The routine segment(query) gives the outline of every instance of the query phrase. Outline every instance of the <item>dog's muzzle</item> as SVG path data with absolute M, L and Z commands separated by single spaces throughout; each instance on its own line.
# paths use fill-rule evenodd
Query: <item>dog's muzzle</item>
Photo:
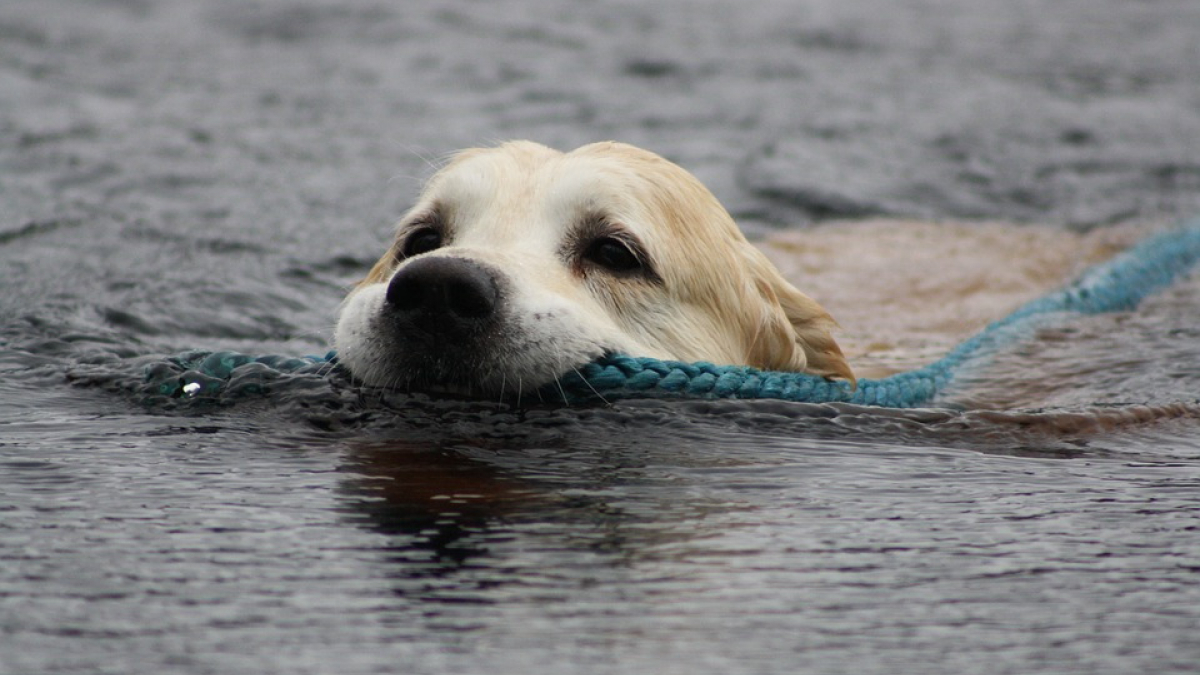
M 396 323 L 401 336 L 419 334 L 437 340 L 459 340 L 475 338 L 491 330 L 498 322 L 502 298 L 495 273 L 476 262 L 461 258 L 438 256 L 414 260 L 397 272 L 388 285 L 383 314 Z M 454 344 L 439 344 L 441 348 L 452 348 Z

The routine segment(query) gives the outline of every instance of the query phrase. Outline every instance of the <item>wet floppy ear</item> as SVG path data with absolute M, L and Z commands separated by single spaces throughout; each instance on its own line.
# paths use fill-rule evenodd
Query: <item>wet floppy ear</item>
M 781 306 L 795 333 L 798 350 L 804 353 L 806 361 L 803 371 L 831 378 L 843 378 L 855 385 L 856 379 L 831 331 L 837 324 L 825 309 L 812 299 L 789 285 L 783 292 L 778 291 Z
M 815 301 L 788 283 L 760 252 L 753 251 L 751 263 L 757 289 L 767 307 L 760 334 L 752 347 L 751 359 L 755 365 L 767 369 L 806 372 L 829 378 L 842 378 L 856 384 L 856 379 L 832 333 L 837 324 L 828 312 Z

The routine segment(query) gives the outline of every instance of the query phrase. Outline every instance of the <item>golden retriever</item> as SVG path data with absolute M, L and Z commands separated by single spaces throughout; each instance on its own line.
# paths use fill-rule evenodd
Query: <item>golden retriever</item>
M 595 143 L 565 154 L 532 142 L 522 141 L 461 152 L 431 179 L 414 207 L 401 220 L 391 247 L 345 300 L 334 335 L 340 361 L 364 384 L 385 387 L 423 388 L 502 395 L 538 387 L 606 353 L 751 366 L 855 380 L 852 372 L 830 332 L 836 323 L 819 304 L 789 284 L 761 252 L 749 243 L 717 199 L 689 172 L 651 152 L 616 142 Z

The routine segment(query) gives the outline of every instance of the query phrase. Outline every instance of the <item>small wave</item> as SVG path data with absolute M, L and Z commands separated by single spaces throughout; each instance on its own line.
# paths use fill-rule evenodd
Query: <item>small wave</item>
M 768 400 L 626 400 L 613 405 L 595 404 L 565 406 L 555 401 L 487 401 L 357 386 L 343 370 L 321 362 L 309 362 L 288 373 L 260 362 L 236 365 L 225 380 L 185 367 L 186 358 L 99 359 L 71 367 L 66 378 L 77 386 L 99 388 L 126 396 L 157 414 L 203 416 L 235 409 L 267 411 L 283 425 L 298 423 L 320 432 L 340 436 L 402 435 L 410 437 L 489 439 L 515 445 L 547 444 L 558 438 L 615 437 L 675 439 L 720 437 L 730 447 L 755 445 L 756 439 L 779 437 L 854 444 L 867 448 L 953 449 L 1023 457 L 1068 459 L 1086 456 L 1154 460 L 1196 447 L 1184 441 L 1200 415 L 1200 403 L 1181 402 L 1158 405 L 1091 406 L 1008 410 L 929 408 L 906 410 L 844 404 L 815 404 Z

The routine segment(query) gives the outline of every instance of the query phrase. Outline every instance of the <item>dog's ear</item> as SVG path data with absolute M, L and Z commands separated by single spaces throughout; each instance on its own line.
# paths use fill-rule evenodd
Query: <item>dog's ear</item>
M 758 250 L 749 250 L 750 267 L 758 293 L 765 305 L 764 313 L 749 354 L 751 364 L 764 369 L 811 373 L 828 378 L 843 378 L 856 385 L 856 379 L 831 331 L 838 326 L 832 317 L 822 306 L 787 282 L 767 259 Z
M 856 379 L 839 346 L 832 336 L 832 330 L 838 326 L 828 312 L 814 300 L 784 282 L 785 289 L 776 289 L 780 304 L 788 321 L 795 332 L 795 343 L 805 359 L 801 370 L 830 378 L 843 378 L 856 385 Z

